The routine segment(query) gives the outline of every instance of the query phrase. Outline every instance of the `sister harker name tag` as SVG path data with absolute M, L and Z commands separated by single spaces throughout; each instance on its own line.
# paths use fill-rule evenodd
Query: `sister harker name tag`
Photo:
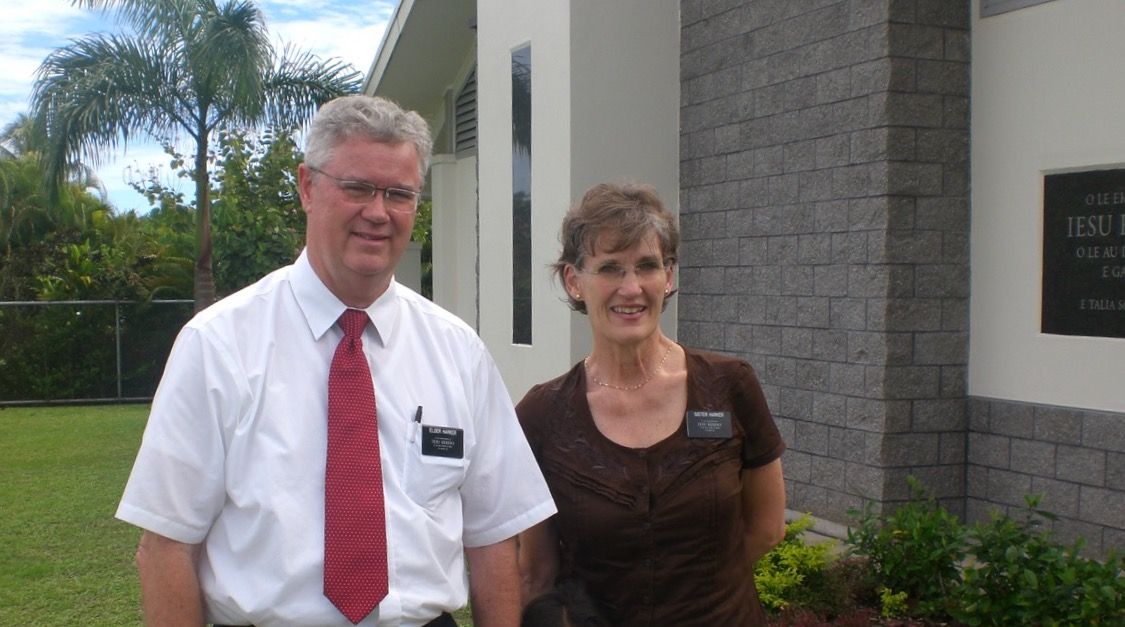
M 731 413 L 723 411 L 688 411 L 685 419 L 688 438 L 712 438 L 724 439 L 732 437 Z

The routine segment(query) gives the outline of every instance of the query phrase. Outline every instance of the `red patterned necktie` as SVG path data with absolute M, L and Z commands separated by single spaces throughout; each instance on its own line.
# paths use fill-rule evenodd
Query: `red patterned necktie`
M 347 309 L 338 321 L 345 334 L 337 348 L 331 364 L 328 385 L 328 435 L 325 486 L 325 531 L 324 594 L 354 625 L 370 613 L 387 594 L 388 580 L 384 507 L 375 399 L 372 378 L 362 346 L 362 333 L 368 321 L 366 311 Z

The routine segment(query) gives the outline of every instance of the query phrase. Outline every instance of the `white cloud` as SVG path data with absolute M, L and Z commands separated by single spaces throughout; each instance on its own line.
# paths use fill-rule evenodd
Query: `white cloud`
M 389 19 L 396 5 L 394 0 L 364 3 L 337 2 L 332 4 L 311 0 L 271 0 L 262 4 L 267 16 L 267 25 L 276 43 L 284 42 L 303 50 L 309 50 L 324 59 L 334 57 L 350 63 L 361 73 L 366 73 L 374 58 Z
M 344 20 L 320 21 L 305 20 L 301 21 L 279 22 L 273 30 L 275 43 L 283 42 L 303 50 L 311 51 L 322 59 L 337 58 L 349 63 L 362 74 L 366 73 L 372 62 L 385 29 L 385 22 L 367 26 L 351 24 L 342 24 Z
M 72 6 L 68 0 L 40 0 L 36 2 L 17 2 L 5 7 L 0 25 L 0 123 L 6 124 L 14 119 L 17 114 L 27 112 L 30 90 L 38 67 L 50 52 L 70 39 L 94 30 L 99 23 L 97 17 Z
M 0 22 L 0 36 L 7 40 L 13 36 L 22 38 L 31 33 L 59 33 L 71 19 L 80 19 L 87 16 L 87 12 L 71 5 L 70 0 L 39 0 L 34 2 L 9 2 L 4 8 L 4 20 Z

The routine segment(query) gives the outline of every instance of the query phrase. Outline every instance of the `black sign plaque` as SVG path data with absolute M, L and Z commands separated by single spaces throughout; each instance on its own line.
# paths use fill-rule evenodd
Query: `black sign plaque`
M 1044 212 L 1041 332 L 1051 334 L 1125 338 L 1125 168 L 1053 174 L 1044 176 Z

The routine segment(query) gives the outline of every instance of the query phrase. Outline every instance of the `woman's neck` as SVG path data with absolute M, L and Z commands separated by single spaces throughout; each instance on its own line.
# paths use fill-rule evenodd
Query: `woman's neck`
M 596 345 L 590 355 L 585 360 L 586 373 L 596 385 L 609 388 L 627 391 L 639 389 L 653 379 L 663 368 L 676 343 L 658 333 L 650 340 L 631 345 Z

